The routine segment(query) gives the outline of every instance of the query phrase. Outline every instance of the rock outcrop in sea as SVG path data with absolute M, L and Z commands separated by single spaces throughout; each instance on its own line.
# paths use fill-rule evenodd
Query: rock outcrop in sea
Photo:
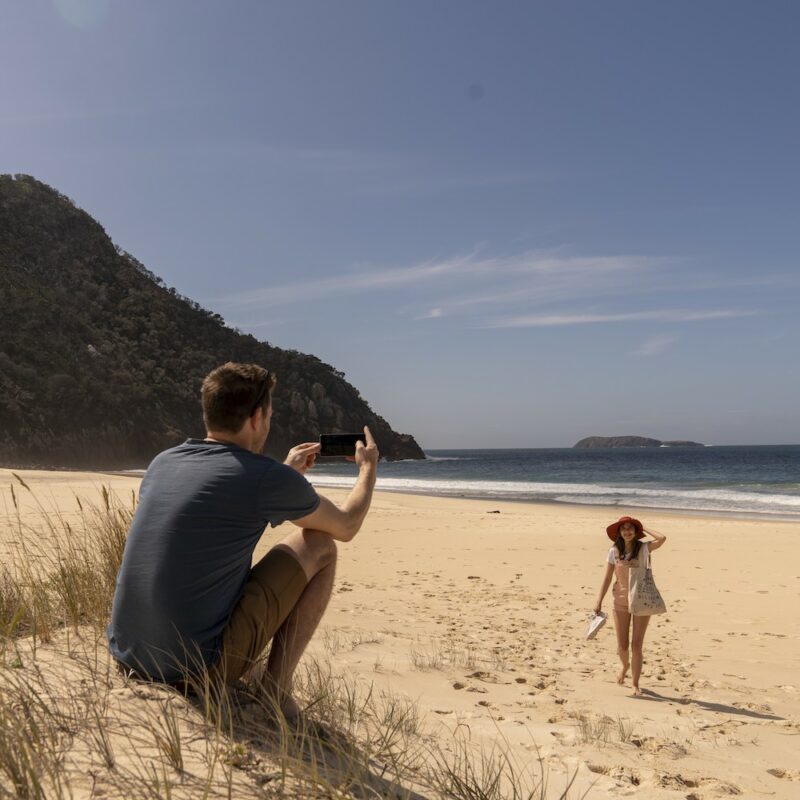
M 630 436 L 617 436 L 611 437 L 593 436 L 582 439 L 572 447 L 582 449 L 609 448 L 637 447 L 660 447 L 664 446 L 673 447 L 704 447 L 702 443 L 684 440 L 670 440 L 664 441 L 652 438 L 628 435 Z

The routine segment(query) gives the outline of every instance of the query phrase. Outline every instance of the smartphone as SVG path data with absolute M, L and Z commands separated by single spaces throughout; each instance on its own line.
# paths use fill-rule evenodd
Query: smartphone
M 366 444 L 365 434 L 361 433 L 341 433 L 339 434 L 321 434 L 319 438 L 321 449 L 318 456 L 323 457 L 330 457 L 355 456 L 356 442 L 360 441 Z

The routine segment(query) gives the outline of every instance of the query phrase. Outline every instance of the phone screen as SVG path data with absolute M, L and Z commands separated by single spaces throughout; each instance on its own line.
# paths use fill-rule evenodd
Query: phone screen
M 321 434 L 319 439 L 321 447 L 319 457 L 332 457 L 355 456 L 356 441 L 361 441 L 366 444 L 364 433 L 343 433 L 341 434 Z

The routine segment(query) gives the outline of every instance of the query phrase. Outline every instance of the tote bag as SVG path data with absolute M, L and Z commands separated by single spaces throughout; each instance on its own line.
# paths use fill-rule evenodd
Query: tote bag
M 635 616 L 644 616 L 666 613 L 666 605 L 655 583 L 651 568 L 649 547 L 644 543 L 640 549 L 639 566 L 629 568 L 629 589 L 628 598 L 629 612 Z M 645 551 L 643 556 L 641 550 Z

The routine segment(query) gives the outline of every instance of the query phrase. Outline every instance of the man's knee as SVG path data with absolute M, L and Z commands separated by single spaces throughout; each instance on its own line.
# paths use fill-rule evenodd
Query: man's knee
M 320 569 L 335 563 L 337 558 L 337 546 L 335 540 L 328 534 L 319 530 L 307 529 L 303 529 L 302 534 L 304 543 L 312 556 L 317 562 Z
M 337 555 L 336 544 L 331 536 L 319 530 L 303 529 L 294 532 L 277 544 L 275 548 L 288 551 L 300 563 L 309 581 L 322 570 L 335 564 Z
M 303 528 L 303 540 L 310 549 L 315 553 L 319 554 L 320 558 L 324 558 L 329 560 L 336 558 L 336 541 L 330 534 L 323 531 L 317 531 L 310 528 Z

